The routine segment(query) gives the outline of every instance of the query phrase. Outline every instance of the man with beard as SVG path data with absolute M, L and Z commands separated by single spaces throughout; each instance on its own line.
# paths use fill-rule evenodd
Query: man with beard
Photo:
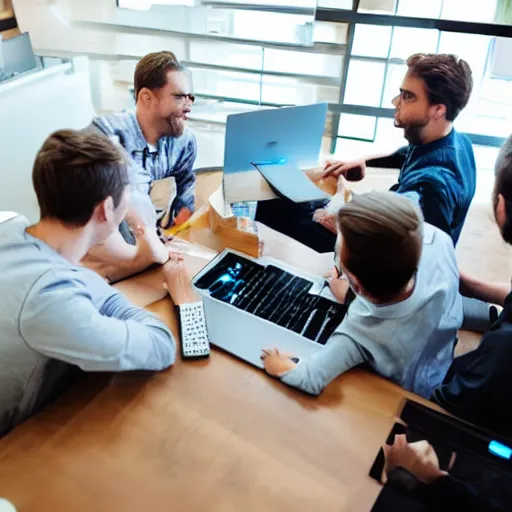
M 476 180 L 476 167 L 471 143 L 467 136 L 459 133 L 453 128 L 453 122 L 468 102 L 473 85 L 471 69 L 466 62 L 452 55 L 416 54 L 407 60 L 408 69 L 398 95 L 392 100 L 395 107 L 395 126 L 404 129 L 404 136 L 410 144 L 391 155 L 349 162 L 331 162 L 326 165 L 324 176 L 341 176 L 362 179 L 367 165 L 374 167 L 401 168 L 398 182 L 390 190 L 406 195 L 419 202 L 426 221 L 445 231 L 456 245 L 462 229 L 466 215 L 475 192 Z
M 163 51 L 146 55 L 137 63 L 134 79 L 136 110 L 94 118 L 88 130 L 99 131 L 124 148 L 130 160 L 130 177 L 133 188 L 129 211 L 119 231 L 114 233 L 103 245 L 92 248 L 84 262 L 112 281 L 120 279 L 144 269 L 154 263 L 164 264 L 169 257 L 169 252 L 158 236 L 157 229 L 178 225 L 188 220 L 194 210 L 195 198 L 195 177 L 193 166 L 197 152 L 195 136 L 184 125 L 195 97 L 191 94 L 191 81 L 187 71 L 171 52 Z M 166 196 L 160 209 L 156 211 L 149 195 L 156 180 L 175 179 L 176 195 L 172 201 Z
M 452 55 L 416 54 L 407 60 L 408 70 L 400 89 L 400 93 L 393 101 L 395 108 L 395 126 L 404 129 L 404 136 L 411 143 L 393 154 L 347 162 L 328 162 L 323 173 L 323 178 L 343 176 L 352 181 L 364 179 L 366 167 L 401 168 L 398 182 L 391 190 L 406 195 L 419 202 L 426 221 L 446 232 L 456 245 L 475 190 L 476 170 L 472 146 L 467 137 L 455 131 L 453 121 L 467 104 L 472 88 L 472 75 L 468 64 Z M 258 203 L 257 220 L 294 238 L 320 252 L 329 252 L 333 250 L 336 230 L 335 215 L 330 215 L 324 210 L 325 204 L 319 201 L 299 205 L 291 204 L 284 208 L 281 199 Z

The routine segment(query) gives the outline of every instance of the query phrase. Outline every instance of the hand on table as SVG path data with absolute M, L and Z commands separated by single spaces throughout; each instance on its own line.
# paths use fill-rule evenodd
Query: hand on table
M 183 304 L 192 303 L 199 301 L 199 298 L 193 289 L 192 284 L 185 265 L 183 255 L 179 253 L 170 253 L 168 261 L 163 266 L 165 281 L 164 285 L 168 290 L 174 304 L 178 306 Z
M 360 181 L 365 177 L 366 165 L 365 160 L 356 160 L 347 162 L 341 161 L 327 161 L 325 165 L 323 177 L 334 176 L 338 177 L 342 174 L 348 181 Z
M 265 370 L 270 376 L 279 377 L 285 373 L 295 368 L 296 364 L 290 359 L 290 355 L 279 352 L 277 348 L 265 349 L 262 352 L 261 358 L 264 364 Z
M 423 483 L 429 484 L 440 478 L 448 475 L 447 471 L 442 471 L 439 466 L 439 460 L 433 447 L 426 441 L 421 441 L 412 443 L 408 443 L 405 435 L 396 435 L 393 446 L 384 445 L 383 449 L 385 457 L 385 464 L 384 468 L 386 475 L 395 468 L 400 467 L 408 471 Z

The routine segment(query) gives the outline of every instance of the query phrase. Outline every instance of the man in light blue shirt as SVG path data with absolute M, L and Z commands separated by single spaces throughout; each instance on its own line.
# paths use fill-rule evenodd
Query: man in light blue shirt
M 41 220 L 31 227 L 22 216 L 4 216 L 0 223 L 0 365 L 0 436 L 40 408 L 57 394 L 74 367 L 89 371 L 162 370 L 173 364 L 175 357 L 175 342 L 168 328 L 153 315 L 131 304 L 97 274 L 78 264 L 90 248 L 103 241 L 117 229 L 127 210 L 130 192 L 127 163 L 118 148 L 102 135 L 63 130 L 49 136 L 36 158 L 33 173 L 33 182 L 41 212 Z M 169 290 L 176 291 L 176 271 L 181 272 L 182 262 L 173 260 L 163 266 Z M 172 298 L 180 303 L 188 300 L 179 293 Z
M 89 254 L 87 264 L 112 280 L 116 280 L 139 271 L 153 263 L 161 263 L 167 259 L 168 252 L 158 238 L 157 228 L 166 228 L 183 223 L 192 215 L 195 205 L 195 174 L 193 168 L 197 152 L 195 135 L 185 126 L 195 97 L 191 93 L 191 83 L 189 75 L 184 67 L 171 52 L 163 51 L 146 55 L 137 65 L 134 78 L 136 105 L 135 111 L 124 112 L 95 118 L 88 130 L 101 132 L 123 148 L 130 163 L 130 180 L 133 187 L 127 221 L 132 230 L 138 226 L 144 226 L 146 243 L 152 248 L 152 256 L 145 260 L 141 258 L 131 264 L 120 263 L 125 262 L 133 248 L 129 247 L 133 240 L 126 223 L 122 224 L 121 233 L 114 233 L 107 243 L 100 247 L 95 247 Z M 155 181 L 172 178 L 175 183 L 175 197 L 166 197 L 163 204 L 156 212 L 149 195 Z M 106 262 L 110 264 L 107 270 L 100 264 Z
M 309 357 L 296 361 L 274 349 L 265 350 L 262 356 L 267 373 L 281 378 L 283 382 L 312 394 L 319 394 L 335 377 L 356 366 L 366 363 L 379 373 L 409 390 L 427 398 L 443 380 L 453 359 L 454 347 L 463 318 L 462 298 L 459 293 L 459 274 L 453 245 L 449 236 L 434 226 L 424 223 L 419 209 L 411 200 L 392 192 L 355 195 L 353 201 L 340 208 L 338 215 L 339 232 L 337 246 L 338 272 L 347 277 L 345 291 L 349 284 L 356 297 L 350 305 L 343 321 L 323 348 Z M 331 289 L 341 299 L 343 282 L 337 277 L 331 281 Z

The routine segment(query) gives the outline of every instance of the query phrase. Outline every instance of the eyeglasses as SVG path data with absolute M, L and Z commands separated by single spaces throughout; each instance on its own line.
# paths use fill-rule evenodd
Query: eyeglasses
M 183 101 L 183 100 L 187 99 L 192 103 L 196 102 L 195 101 L 195 95 L 191 94 L 177 93 L 173 93 L 174 98 L 179 101 Z

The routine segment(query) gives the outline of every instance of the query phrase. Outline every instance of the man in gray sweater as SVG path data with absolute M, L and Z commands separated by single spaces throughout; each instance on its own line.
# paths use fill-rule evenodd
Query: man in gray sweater
M 91 247 L 103 241 L 116 229 L 126 213 L 130 189 L 126 162 L 118 149 L 105 136 L 64 130 L 55 133 L 46 140 L 36 158 L 33 170 L 33 182 L 41 212 L 41 220 L 31 227 L 22 216 L 4 215 L 0 222 L 0 387 L 0 435 L 5 433 L 54 398 L 73 369 L 89 371 L 162 370 L 173 364 L 175 357 L 175 342 L 168 328 L 154 316 L 133 305 L 95 273 L 80 266 L 79 262 Z M 183 271 L 183 263 L 178 259 L 163 266 L 169 289 L 178 303 L 187 301 L 187 297 L 175 287 L 176 275 Z

